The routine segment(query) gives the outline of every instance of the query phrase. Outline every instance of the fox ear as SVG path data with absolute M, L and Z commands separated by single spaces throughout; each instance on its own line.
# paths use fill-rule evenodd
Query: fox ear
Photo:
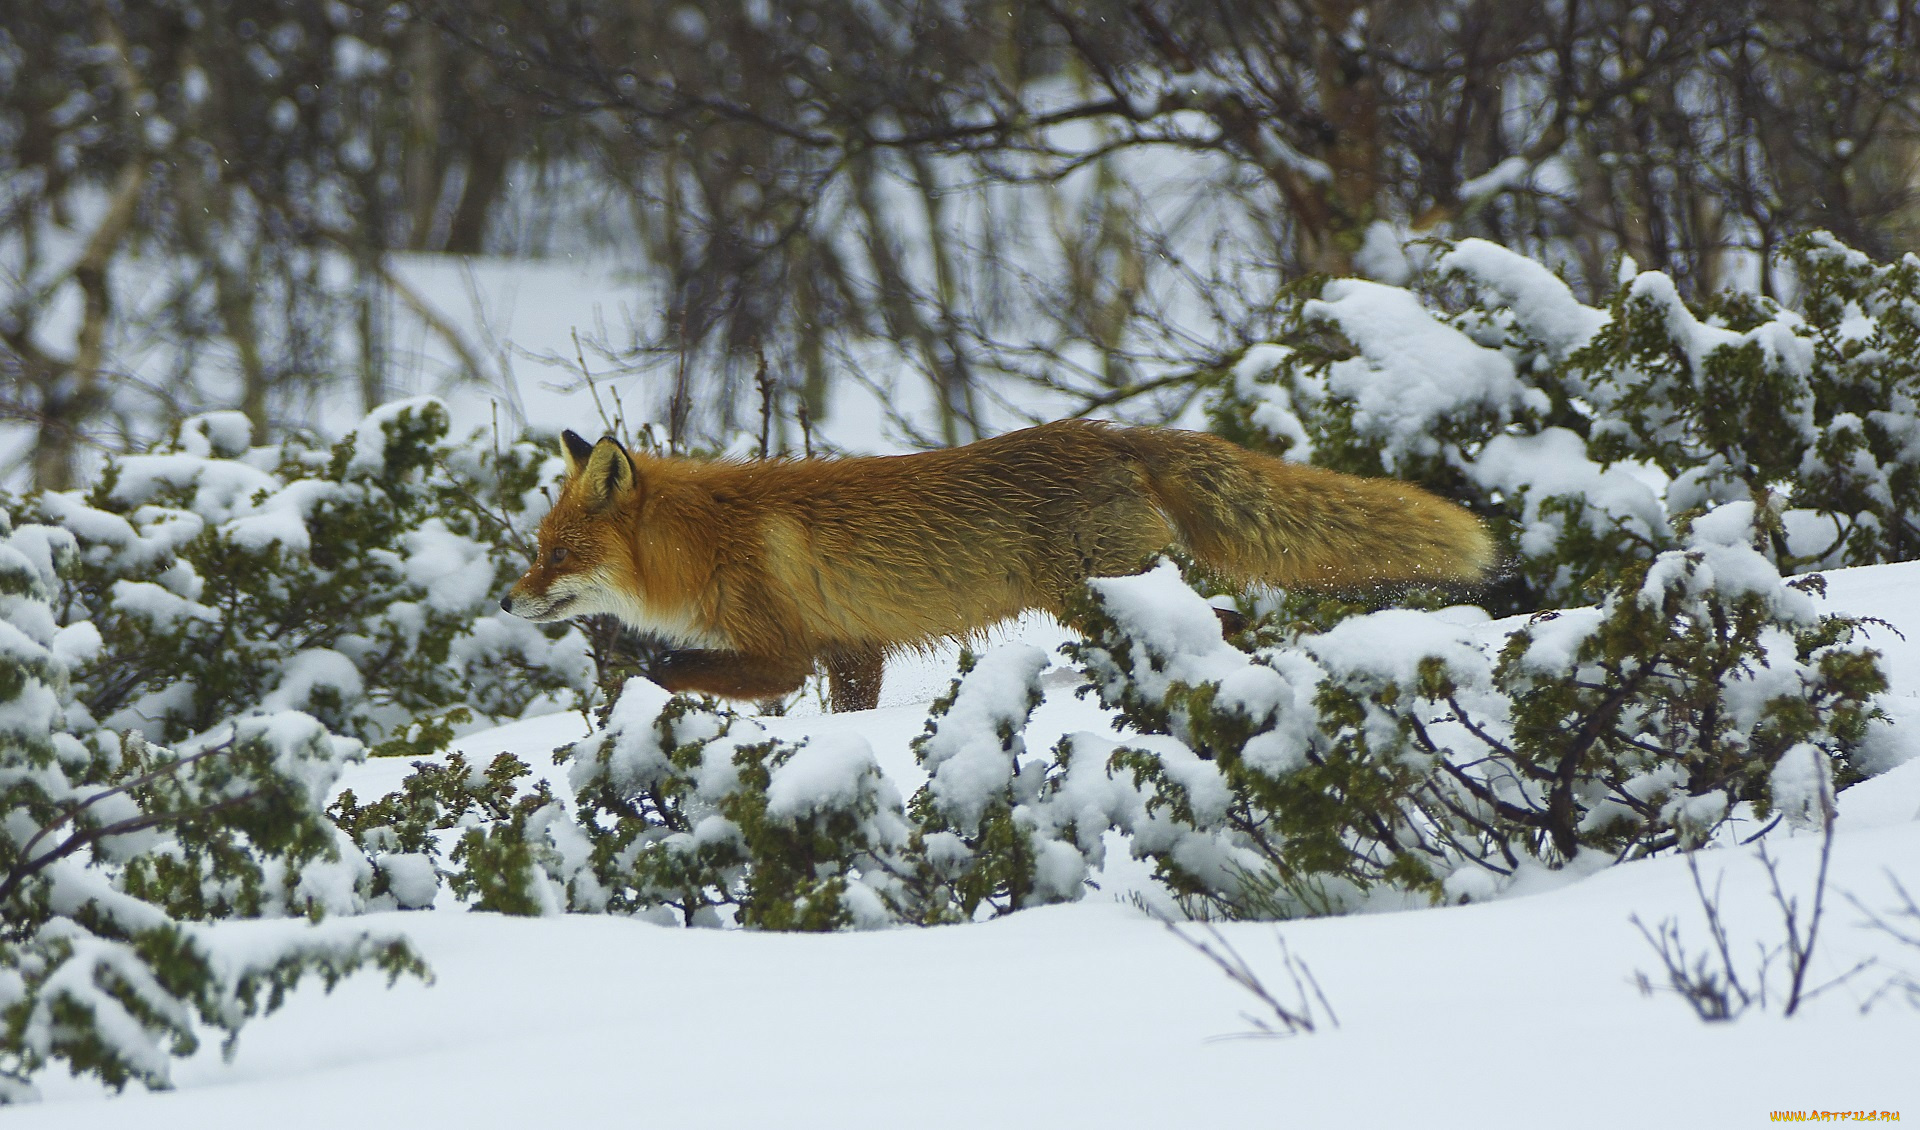
M 579 473 L 581 465 L 587 461 L 593 452 L 593 446 L 572 430 L 563 430 L 562 435 L 562 452 L 567 476 L 571 478 Z
M 579 473 L 589 504 L 596 507 L 608 505 L 636 487 L 638 479 L 636 469 L 630 456 L 617 440 L 608 435 L 591 447 Z

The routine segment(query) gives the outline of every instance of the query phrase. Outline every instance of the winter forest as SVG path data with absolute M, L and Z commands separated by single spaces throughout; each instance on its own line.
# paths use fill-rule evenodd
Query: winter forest
M 967 0 L 33 0 L 0 15 L 0 1097 L 19 1126 L 314 1124 L 524 1126 L 567 1104 L 600 1121 L 822 1126 L 1517 1125 L 1607 1126 L 1654 1111 L 1703 1125 L 1920 1116 L 1920 627 L 1920 9 L 1891 0 L 1214 0 L 991 4 Z M 824 679 L 755 703 L 664 691 L 668 644 L 606 615 L 539 624 L 500 607 L 566 477 L 562 429 L 665 457 L 800 461 L 945 449 L 1066 417 L 1193 429 L 1293 462 L 1414 483 L 1480 518 L 1501 561 L 1485 584 L 1330 592 L 1232 587 L 1178 550 L 1086 584 L 1071 609 L 890 656 L 877 709 L 832 713 Z

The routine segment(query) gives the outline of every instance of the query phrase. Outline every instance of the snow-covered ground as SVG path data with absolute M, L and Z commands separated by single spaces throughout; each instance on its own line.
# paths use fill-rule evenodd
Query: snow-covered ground
M 1675 919 L 1694 953 L 1709 941 L 1685 862 L 1671 857 L 1577 876 L 1543 874 L 1492 904 L 1283 923 L 1223 925 L 1221 932 L 1283 1001 L 1295 998 L 1278 939 L 1309 966 L 1339 1022 L 1308 1036 L 1243 1039 L 1260 1004 L 1126 899 L 1144 872 L 1117 850 L 1084 901 L 975 925 L 812 936 L 676 929 L 596 915 L 515 920 L 453 907 L 378 917 L 407 931 L 435 970 L 433 985 L 355 977 L 329 995 L 309 984 L 281 1012 L 247 1027 L 231 1063 L 210 1046 L 176 1070 L 176 1092 L 105 1097 L 93 1085 L 47 1076 L 43 1104 L 7 1110 L 10 1127 L 529 1127 L 555 1124 L 784 1127 L 1591 1126 L 1756 1126 L 1776 1111 L 1895 1111 L 1920 1120 L 1920 1009 L 1892 992 L 1862 1016 L 1862 1004 L 1903 970 L 1920 977 L 1920 952 L 1867 927 L 1847 896 L 1883 913 L 1894 904 L 1893 878 L 1920 895 L 1920 759 L 1843 793 L 1813 981 L 1823 981 L 1870 957 L 1880 963 L 1786 1019 L 1756 1009 L 1734 1024 L 1704 1025 L 1671 993 L 1642 996 L 1635 972 L 1658 978 L 1659 961 L 1630 920 Z M 919 784 L 908 743 L 952 671 L 949 654 L 895 664 L 880 710 L 843 716 L 795 715 L 768 722 L 782 737 L 857 729 L 905 795 Z M 1872 640 L 1887 656 L 1897 708 L 1920 701 L 1920 563 L 1831 572 L 1830 607 L 1889 621 Z M 1750 974 L 1758 945 L 1779 945 L 1782 926 L 1751 848 L 1704 853 L 1706 882 L 1724 875 L 1724 910 L 1737 964 Z M 467 736 L 458 745 L 475 756 L 511 750 L 538 768 L 586 729 L 578 716 L 549 716 Z M 1027 733 L 1029 749 L 1047 749 L 1060 732 L 1109 729 L 1106 716 L 1057 671 Z M 1808 900 L 1821 841 L 1808 833 L 1771 837 L 1787 889 Z M 407 765 L 379 760 L 354 768 L 340 784 L 366 797 L 397 786 Z M 1033 621 L 1008 634 L 1052 646 L 1061 630 Z M 281 924 L 231 923 L 220 930 L 279 929 Z

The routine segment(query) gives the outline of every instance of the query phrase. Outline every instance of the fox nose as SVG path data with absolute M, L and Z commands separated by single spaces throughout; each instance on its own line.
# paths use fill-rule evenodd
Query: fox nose
M 501 598 L 500 605 L 501 609 L 509 613 L 513 612 L 513 598 L 510 592 Z

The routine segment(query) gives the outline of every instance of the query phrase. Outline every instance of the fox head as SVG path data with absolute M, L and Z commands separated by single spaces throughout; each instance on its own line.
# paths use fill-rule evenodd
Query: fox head
M 600 613 L 612 613 L 636 625 L 650 619 L 642 610 L 629 529 L 642 487 L 633 458 L 611 435 L 591 445 L 571 430 L 562 434 L 562 451 L 567 474 L 554 505 L 539 527 L 537 555 L 531 567 L 511 588 L 501 602 L 503 610 L 541 623 Z

